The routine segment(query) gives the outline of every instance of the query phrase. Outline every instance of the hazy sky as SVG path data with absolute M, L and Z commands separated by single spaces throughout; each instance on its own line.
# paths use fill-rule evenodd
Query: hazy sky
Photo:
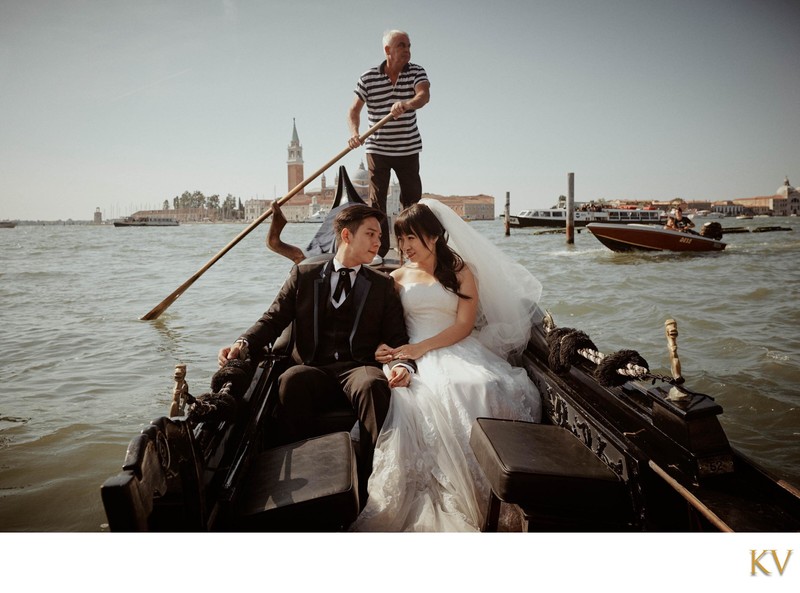
M 287 194 L 286 151 L 295 117 L 309 175 L 347 146 L 346 114 L 358 75 L 382 59 L 381 32 L 392 27 L 410 32 L 413 61 L 426 67 L 431 83 L 431 103 L 418 113 L 424 146 L 421 158 L 424 191 L 447 195 L 484 193 L 496 196 L 498 213 L 510 191 L 512 212 L 528 206 L 551 206 L 567 189 L 567 174 L 574 171 L 576 200 L 627 198 L 729 199 L 773 194 L 787 174 L 794 185 L 800 185 L 800 3 L 796 0 L 441 1 L 219 0 L 195 1 L 105 0 L 0 0 L 0 219 L 90 219 L 97 206 L 109 217 L 160 204 L 186 190 L 226 196 L 273 198 Z M 353 174 L 365 156 L 361 148 L 339 161 Z M 338 164 L 326 175 L 331 184 Z

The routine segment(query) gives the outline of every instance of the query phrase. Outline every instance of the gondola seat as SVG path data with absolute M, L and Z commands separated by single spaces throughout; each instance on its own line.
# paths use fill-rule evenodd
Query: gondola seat
M 483 531 L 497 531 L 501 502 L 515 505 L 522 511 L 528 531 L 623 531 L 629 529 L 632 505 L 623 481 L 568 430 L 557 426 L 478 417 L 472 426 L 470 444 L 483 471 L 492 488 Z
M 246 485 L 238 505 L 237 529 L 245 531 L 338 531 L 347 527 L 359 513 L 356 461 L 349 433 L 337 432 L 273 448 L 259 454 L 252 460 Z

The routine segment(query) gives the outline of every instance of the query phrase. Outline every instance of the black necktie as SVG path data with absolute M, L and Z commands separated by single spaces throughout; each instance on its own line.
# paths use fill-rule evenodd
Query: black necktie
M 338 270 L 339 278 L 331 300 L 335 303 L 339 302 L 342 294 L 344 293 L 344 298 L 346 298 L 351 288 L 351 281 L 350 274 L 354 270 L 349 268 L 341 268 Z

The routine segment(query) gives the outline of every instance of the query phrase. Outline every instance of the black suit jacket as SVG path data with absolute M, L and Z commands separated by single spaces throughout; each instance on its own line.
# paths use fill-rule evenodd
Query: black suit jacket
M 287 279 L 270 307 L 255 324 L 242 335 L 248 342 L 251 350 L 257 351 L 269 344 L 274 344 L 288 324 L 294 323 L 294 344 L 292 356 L 296 363 L 314 364 L 318 345 L 320 319 L 331 296 L 330 279 L 333 269 L 332 258 L 325 261 L 303 262 L 293 267 Z M 362 264 L 352 289 L 354 319 L 350 339 L 350 346 L 354 361 L 364 364 L 379 365 L 375 360 L 375 350 L 382 342 L 394 347 L 408 343 L 408 339 L 401 301 L 395 289 L 394 280 L 388 275 Z M 404 361 L 414 368 L 414 361 Z

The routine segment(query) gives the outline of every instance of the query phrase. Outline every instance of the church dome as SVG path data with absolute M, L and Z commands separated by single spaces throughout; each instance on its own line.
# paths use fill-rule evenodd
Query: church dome
M 363 162 L 361 162 L 358 170 L 353 177 L 352 181 L 354 185 L 367 186 L 368 184 L 368 174 L 364 166 Z
M 783 197 L 788 197 L 789 195 L 798 191 L 797 189 L 791 186 L 787 175 L 785 179 L 784 184 L 776 190 L 776 195 L 779 195 Z

